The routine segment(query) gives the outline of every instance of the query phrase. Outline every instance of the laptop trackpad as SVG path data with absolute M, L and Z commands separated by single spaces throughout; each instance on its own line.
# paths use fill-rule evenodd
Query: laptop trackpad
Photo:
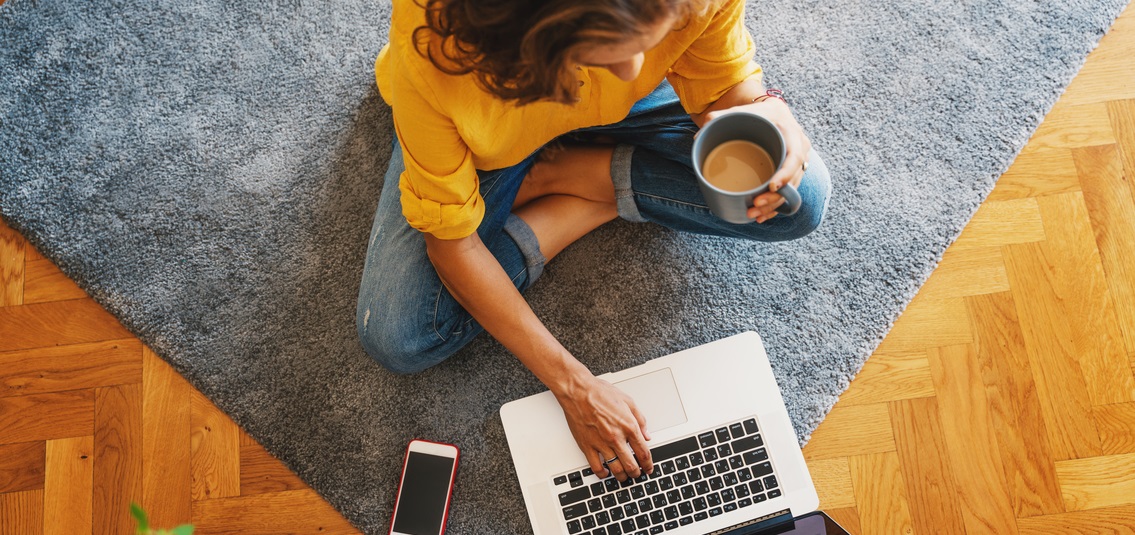
M 647 421 L 647 429 L 653 433 L 677 425 L 685 423 L 687 418 L 670 368 L 664 368 L 653 372 L 615 383 L 613 384 L 634 399 L 636 405 Z

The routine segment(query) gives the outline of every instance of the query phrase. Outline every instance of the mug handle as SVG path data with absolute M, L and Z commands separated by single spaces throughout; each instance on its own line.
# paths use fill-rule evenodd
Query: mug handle
M 802 199 L 797 189 L 791 184 L 786 184 L 776 192 L 784 198 L 786 202 L 777 207 L 776 211 L 780 214 L 788 216 L 794 215 L 800 208 L 802 204 Z

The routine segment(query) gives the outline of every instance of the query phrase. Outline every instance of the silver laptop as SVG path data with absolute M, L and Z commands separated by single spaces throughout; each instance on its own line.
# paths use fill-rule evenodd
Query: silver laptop
M 655 473 L 623 482 L 594 475 L 569 430 L 558 403 L 549 391 L 505 404 L 500 413 L 527 509 L 535 535 L 702 535 L 722 533 L 754 533 L 817 509 L 818 499 L 759 335 L 748 332 L 656 359 L 642 365 L 601 376 L 631 396 L 647 421 Z

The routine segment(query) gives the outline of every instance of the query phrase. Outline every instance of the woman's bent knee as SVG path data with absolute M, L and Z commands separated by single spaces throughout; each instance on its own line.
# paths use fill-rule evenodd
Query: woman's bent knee
M 410 374 L 422 371 L 440 362 L 450 355 L 443 353 L 443 349 L 434 336 L 423 329 L 415 329 L 403 322 L 377 317 L 370 308 L 361 307 L 357 316 L 357 329 L 360 342 L 366 352 L 377 362 L 387 369 L 398 374 Z

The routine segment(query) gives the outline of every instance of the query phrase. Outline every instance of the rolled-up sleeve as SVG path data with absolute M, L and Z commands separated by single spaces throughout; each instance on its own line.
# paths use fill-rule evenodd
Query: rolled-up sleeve
M 405 170 L 401 175 L 399 184 L 403 214 L 412 227 L 442 239 L 464 238 L 475 232 L 484 216 L 485 208 L 479 189 L 479 182 L 471 151 L 460 136 L 453 122 L 441 109 L 438 101 L 428 84 L 414 78 L 413 66 L 400 61 L 402 68 L 388 77 L 386 90 L 391 94 L 384 96 L 392 105 L 395 130 L 402 148 Z
M 697 37 L 673 65 L 667 75 L 685 110 L 691 114 L 701 113 L 736 85 L 748 79 L 761 79 L 762 73 L 761 67 L 753 61 L 755 50 L 752 38 L 744 24 L 744 0 L 727 0 L 710 14 L 708 23 L 701 35 Z

